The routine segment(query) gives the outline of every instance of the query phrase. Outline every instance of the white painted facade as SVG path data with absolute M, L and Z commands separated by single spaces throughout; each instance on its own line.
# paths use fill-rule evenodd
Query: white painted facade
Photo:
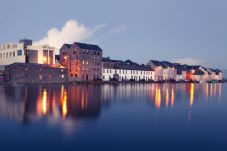
M 172 79 L 176 80 L 177 70 L 175 68 L 167 67 L 168 68 L 164 68 L 163 71 L 163 80 L 174 80 Z
M 155 78 L 155 72 L 153 71 L 134 70 L 119 69 L 115 69 L 103 68 L 102 71 L 102 76 L 103 81 L 108 81 L 112 78 L 115 78 L 117 74 L 118 77 L 119 75 L 119 81 L 127 81 L 131 79 L 135 80 L 136 81 L 143 80 L 147 81 L 150 80 L 154 80 Z
M 177 74 L 176 77 L 176 81 L 180 81 L 184 80 L 183 75 L 181 74 Z

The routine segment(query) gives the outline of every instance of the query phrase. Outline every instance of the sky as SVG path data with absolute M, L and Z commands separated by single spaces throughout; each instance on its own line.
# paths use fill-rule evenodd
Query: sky
M 103 49 L 103 56 L 123 60 L 130 59 L 137 62 L 146 64 L 151 59 L 185 63 L 193 65 L 198 64 L 214 68 L 227 69 L 227 63 L 226 59 L 227 55 L 227 0 L 129 0 L 80 0 L 0 0 L 0 44 L 11 42 L 18 42 L 18 40 L 25 37 L 33 40 L 35 45 L 46 44 L 60 48 L 63 43 L 72 43 L 76 41 L 88 43 L 97 44 Z

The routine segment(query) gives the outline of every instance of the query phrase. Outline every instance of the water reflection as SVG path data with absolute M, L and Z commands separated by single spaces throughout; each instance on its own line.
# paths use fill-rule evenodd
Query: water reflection
M 95 119 L 99 117 L 102 109 L 109 106 L 113 103 L 128 103 L 143 102 L 149 106 L 157 110 L 162 108 L 177 107 L 177 104 L 184 103 L 186 99 L 188 101 L 189 107 L 192 107 L 200 101 L 205 102 L 212 100 L 220 100 L 222 93 L 222 84 L 216 84 L 151 84 L 139 84 L 101 85 L 33 85 L 12 87 L 6 86 L 1 86 L 0 89 L 1 96 L 0 103 L 0 114 L 9 118 L 18 120 L 26 124 L 38 119 L 48 117 L 52 123 L 59 121 L 70 121 L 75 122 L 75 121 L 83 118 L 90 119 Z
M 193 82 L 191 85 L 190 83 L 190 106 L 192 106 L 194 101 L 194 92 L 195 90 Z

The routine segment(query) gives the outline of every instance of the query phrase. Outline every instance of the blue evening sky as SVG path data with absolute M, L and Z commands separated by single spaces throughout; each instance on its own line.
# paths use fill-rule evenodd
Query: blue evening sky
M 24 37 L 38 41 L 47 35 L 47 31 L 54 27 L 61 29 L 68 20 L 75 20 L 89 28 L 94 28 L 100 25 L 105 25 L 93 35 L 93 41 L 97 42 L 104 51 L 104 56 L 109 56 L 114 59 L 131 59 L 140 63 L 146 63 L 149 59 L 166 60 L 172 61 L 181 60 L 190 62 L 206 64 L 212 67 L 227 68 L 227 0 L 132 0 L 83 0 L 79 1 L 75 0 L 0 0 L 0 43 L 11 42 L 15 42 Z

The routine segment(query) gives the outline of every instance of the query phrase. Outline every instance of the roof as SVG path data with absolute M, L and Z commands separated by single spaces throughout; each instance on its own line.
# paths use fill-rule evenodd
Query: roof
M 103 57 L 102 60 L 102 62 L 111 62 L 113 63 L 124 62 L 120 60 L 115 60 L 111 59 L 108 57 Z
M 219 73 L 223 71 L 220 70 L 218 69 L 215 69 L 217 73 L 218 71 Z
M 73 45 L 70 44 L 63 44 L 68 48 L 69 48 Z
M 160 66 L 164 68 L 168 68 L 167 67 L 163 62 L 155 60 L 150 60 L 150 62 L 151 62 L 156 66 Z
M 120 63 L 114 66 L 116 67 L 113 68 L 117 69 L 132 70 L 137 70 L 148 71 L 152 71 L 152 69 L 148 66 L 136 64 L 128 64 L 124 62 L 122 63 Z
M 161 66 L 162 65 L 161 62 L 154 60 L 150 60 L 150 62 L 151 62 L 156 66 Z
M 44 64 L 30 63 L 22 63 L 16 62 L 14 63 L 6 66 L 19 66 L 30 67 L 34 66 L 32 67 L 37 66 L 42 67 L 46 67 L 53 68 L 49 66 L 50 65 Z
M 128 59 L 129 60 L 124 61 L 120 60 L 113 60 L 108 57 L 106 58 L 102 58 L 102 62 L 110 62 L 114 63 L 113 69 L 117 69 L 130 70 L 137 70 L 148 71 L 152 71 L 152 70 L 149 66 L 145 66 L 144 64 L 141 65 Z
M 204 74 L 201 70 L 197 69 L 196 71 L 195 69 L 195 75 L 203 75 Z
M 92 50 L 102 51 L 102 49 L 97 45 L 82 43 L 76 42 L 73 44 L 76 44 L 79 48 L 83 49 Z
M 167 67 L 173 68 L 174 66 L 174 64 L 168 61 L 162 61 L 163 64 Z

